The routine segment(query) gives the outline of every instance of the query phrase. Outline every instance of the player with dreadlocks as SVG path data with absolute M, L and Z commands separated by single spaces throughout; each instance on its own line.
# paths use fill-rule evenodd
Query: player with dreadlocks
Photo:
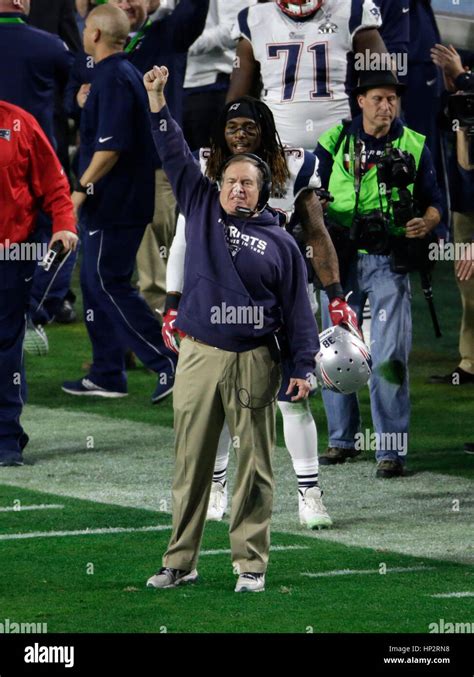
M 233 155 L 249 153 L 256 154 L 269 165 L 272 176 L 272 187 L 269 205 L 282 213 L 282 221 L 300 241 L 317 275 L 329 297 L 331 315 L 334 325 L 343 322 L 357 326 L 357 319 L 345 302 L 340 284 L 336 253 L 323 222 L 321 205 L 314 191 L 321 186 L 317 170 L 317 161 L 314 155 L 300 148 L 284 148 L 276 129 L 272 113 L 265 103 L 248 96 L 243 96 L 225 106 L 218 120 L 210 148 L 202 148 L 197 152 L 203 174 L 218 182 L 225 162 Z M 317 429 L 307 401 L 291 402 L 291 395 L 285 395 L 292 366 L 283 359 L 282 368 L 282 386 L 278 396 L 278 405 L 283 417 L 285 443 L 290 454 L 298 482 L 299 511 L 300 523 L 310 528 L 329 527 L 332 522 L 323 504 L 318 479 Z M 179 300 L 183 289 L 184 263 L 186 246 L 184 217 L 179 216 L 177 230 L 170 252 L 167 269 L 167 298 L 163 323 L 163 338 L 170 349 L 179 351 L 180 332 L 174 325 L 177 316 Z M 226 423 L 219 441 L 207 519 L 221 520 L 227 505 L 227 486 L 226 475 L 231 439 Z M 232 242 L 231 255 L 237 255 L 242 243 Z

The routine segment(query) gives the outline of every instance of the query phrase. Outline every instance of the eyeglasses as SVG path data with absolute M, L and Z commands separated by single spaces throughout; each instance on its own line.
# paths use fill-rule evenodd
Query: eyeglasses
M 234 135 L 240 131 L 244 131 L 247 135 L 251 136 L 255 136 L 258 134 L 259 130 L 258 126 L 253 123 L 247 123 L 242 125 L 238 126 L 230 124 L 225 126 L 225 134 Z

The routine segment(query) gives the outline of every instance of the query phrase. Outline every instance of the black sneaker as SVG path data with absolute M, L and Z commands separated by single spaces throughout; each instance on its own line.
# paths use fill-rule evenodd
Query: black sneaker
M 126 390 L 108 390 L 95 384 L 87 378 L 83 378 L 76 381 L 67 381 L 62 383 L 62 390 L 69 394 L 77 396 L 97 396 L 105 398 L 119 398 L 127 396 Z
M 173 390 L 175 378 L 174 372 L 173 374 L 170 369 L 159 374 L 157 384 L 154 392 L 151 399 L 152 404 L 156 404 L 171 394 Z
M 73 305 L 70 300 L 64 299 L 59 309 L 54 318 L 54 321 L 61 324 L 67 324 L 74 323 L 77 319 L 77 315 Z
M 403 464 L 397 461 L 393 460 L 384 460 L 377 463 L 376 478 L 386 478 L 401 477 L 405 475 L 405 470 Z
M 470 454 L 474 454 L 474 442 L 464 443 L 464 449 L 465 453 Z
M 433 384 L 463 385 L 472 384 L 474 383 L 474 374 L 471 374 L 459 367 L 458 367 L 449 374 L 443 376 L 437 375 L 430 376 L 427 380 L 428 383 Z
M 354 458 L 358 456 L 361 452 L 361 450 L 357 450 L 354 448 L 350 448 L 328 447 L 325 454 L 319 456 L 319 463 L 322 465 L 332 465 L 344 463 L 346 460 Z
M 150 588 L 162 589 L 173 588 L 184 583 L 194 583 L 198 578 L 198 573 L 196 569 L 190 570 L 182 570 L 169 567 L 162 567 L 157 573 L 148 579 L 146 586 Z
M 8 456 L 4 458 L 0 457 L 0 467 L 7 467 L 22 466 L 24 465 L 24 461 L 23 461 L 21 456 L 17 455 L 13 456 Z

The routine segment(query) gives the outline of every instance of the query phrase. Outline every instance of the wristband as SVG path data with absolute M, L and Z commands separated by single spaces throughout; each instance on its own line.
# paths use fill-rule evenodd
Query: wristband
M 167 293 L 165 302 L 164 313 L 165 314 L 170 310 L 178 310 L 179 302 L 180 304 L 181 294 L 179 293 Z
M 339 282 L 333 283 L 323 288 L 326 293 L 330 302 L 335 298 L 345 299 L 344 292 L 341 284 Z
M 83 194 L 88 195 L 88 187 L 83 186 L 78 180 L 75 184 L 74 189 L 75 192 L 78 192 Z

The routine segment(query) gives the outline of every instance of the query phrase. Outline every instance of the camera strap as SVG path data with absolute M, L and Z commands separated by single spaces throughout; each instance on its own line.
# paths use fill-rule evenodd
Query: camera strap
M 355 201 L 354 215 L 357 216 L 359 212 L 359 205 L 362 177 L 366 170 L 367 159 L 365 147 L 365 143 L 361 140 L 359 131 L 357 134 L 352 150 L 352 158 L 354 170 L 354 179 Z
M 385 214 L 387 218 L 390 218 L 390 214 L 393 203 L 392 187 L 390 183 L 380 181 L 380 174 L 377 168 L 377 177 L 379 189 L 379 194 L 380 208 L 382 213 L 384 212 L 383 207 L 382 196 L 385 195 L 387 202 L 387 210 Z M 393 147 L 391 142 L 392 141 L 388 140 L 385 145 L 383 157 L 389 155 Z

